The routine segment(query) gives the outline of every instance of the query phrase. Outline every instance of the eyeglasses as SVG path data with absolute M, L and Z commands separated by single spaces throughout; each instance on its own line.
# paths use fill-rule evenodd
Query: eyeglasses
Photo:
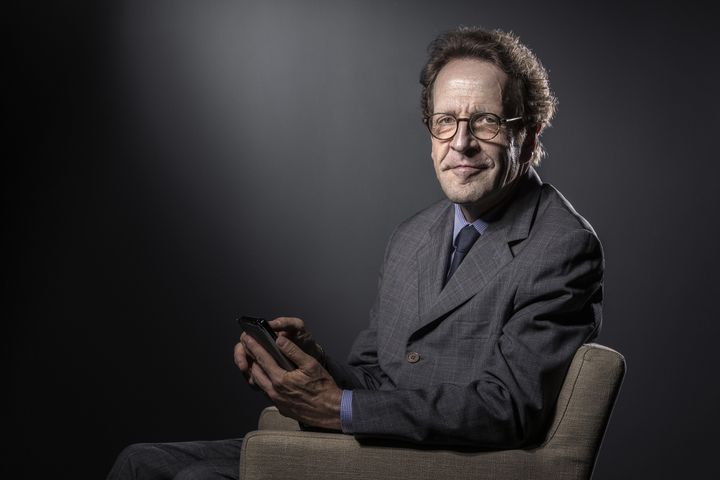
M 467 121 L 471 135 L 477 139 L 482 140 L 491 140 L 497 136 L 503 125 L 523 119 L 520 117 L 505 119 L 493 113 L 477 113 L 473 114 L 469 117 L 463 117 L 459 118 L 452 114 L 446 113 L 436 113 L 427 117 L 423 120 L 432 136 L 440 140 L 448 140 L 454 137 L 457 132 L 459 121 Z

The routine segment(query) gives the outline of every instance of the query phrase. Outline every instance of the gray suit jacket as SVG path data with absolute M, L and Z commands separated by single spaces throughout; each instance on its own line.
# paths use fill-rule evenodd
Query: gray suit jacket
M 597 334 L 601 321 L 603 258 L 601 246 L 593 230 L 556 189 L 542 182 L 532 168 L 519 184 L 513 197 L 481 236 L 446 285 L 442 286 L 450 255 L 453 220 L 453 205 L 445 199 L 403 222 L 393 234 L 387 248 L 380 277 L 378 296 L 371 311 L 369 327 L 356 338 L 347 366 L 328 360 L 328 369 L 341 387 L 353 390 L 353 432 L 360 436 L 386 437 L 427 444 L 469 445 L 491 448 L 511 448 L 539 441 L 574 352 Z

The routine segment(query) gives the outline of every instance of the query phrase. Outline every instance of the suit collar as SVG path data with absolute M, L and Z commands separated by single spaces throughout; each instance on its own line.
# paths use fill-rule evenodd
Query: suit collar
M 512 196 L 505 205 L 501 206 L 483 234 L 477 241 L 454 274 L 443 288 L 444 275 L 447 269 L 451 246 L 453 221 L 453 209 L 451 203 L 430 227 L 417 256 L 419 269 L 418 296 L 420 329 L 440 319 L 484 288 L 487 284 L 504 265 L 511 261 L 514 256 L 510 246 L 528 237 L 535 216 L 541 185 L 540 179 L 534 169 L 530 168 L 526 175 L 521 178 Z

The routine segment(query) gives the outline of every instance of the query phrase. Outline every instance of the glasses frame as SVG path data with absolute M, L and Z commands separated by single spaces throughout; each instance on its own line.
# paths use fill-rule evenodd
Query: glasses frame
M 502 127 L 509 123 L 524 119 L 523 117 L 503 118 L 491 112 L 481 112 L 475 113 L 467 117 L 458 117 L 451 113 L 437 112 L 423 118 L 423 121 L 432 137 L 442 141 L 447 141 L 452 139 L 457 133 L 460 121 L 467 121 L 470 134 L 476 139 L 482 141 L 488 141 L 494 139 L 499 133 Z M 430 123 L 430 119 L 437 115 L 445 115 L 453 117 L 455 120 L 455 128 L 452 134 L 446 138 L 439 137 L 433 133 Z M 494 117 L 497 121 L 497 129 L 493 136 L 486 138 L 482 138 L 476 135 L 472 127 L 472 121 L 478 117 L 488 117 L 486 116 Z

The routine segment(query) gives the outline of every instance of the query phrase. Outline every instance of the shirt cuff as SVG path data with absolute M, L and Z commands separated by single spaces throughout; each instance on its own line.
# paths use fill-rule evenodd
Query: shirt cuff
M 347 434 L 352 433 L 352 390 L 343 390 L 342 392 L 340 408 L 340 416 L 341 426 L 342 432 Z

